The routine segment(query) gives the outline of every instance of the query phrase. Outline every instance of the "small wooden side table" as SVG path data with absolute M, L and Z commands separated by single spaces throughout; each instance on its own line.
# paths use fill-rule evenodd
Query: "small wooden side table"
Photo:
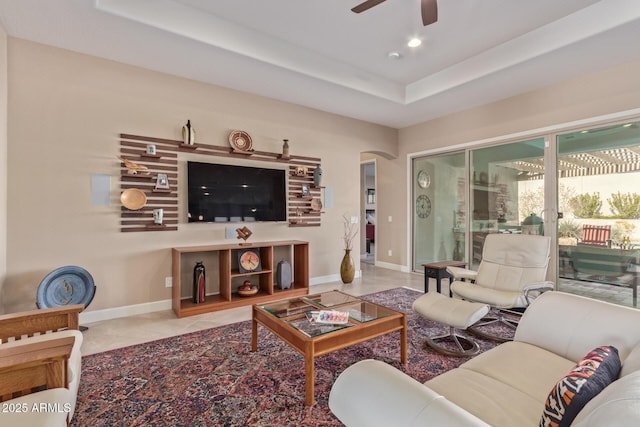
M 447 266 L 460 267 L 466 267 L 467 263 L 462 261 L 440 261 L 442 262 L 437 262 L 422 264 L 424 268 L 424 292 L 428 293 L 428 286 L 429 278 L 436 278 L 436 289 L 438 293 L 441 293 L 441 280 L 446 277 L 451 285 L 452 276 L 447 271 Z M 451 289 L 448 293 L 452 296 Z

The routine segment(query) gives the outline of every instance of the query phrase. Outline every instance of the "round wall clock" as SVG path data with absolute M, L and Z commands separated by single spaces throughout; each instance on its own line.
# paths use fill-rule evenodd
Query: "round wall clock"
M 418 184 L 421 188 L 425 189 L 429 187 L 431 182 L 431 180 L 430 176 L 426 171 L 422 170 L 418 173 L 417 180 Z
M 238 261 L 239 271 L 242 273 L 246 273 L 258 271 L 261 271 L 260 253 L 258 249 L 246 249 L 238 252 Z
M 426 218 L 430 216 L 431 210 L 431 202 L 428 196 L 424 195 L 419 195 L 416 200 L 416 213 L 419 218 Z

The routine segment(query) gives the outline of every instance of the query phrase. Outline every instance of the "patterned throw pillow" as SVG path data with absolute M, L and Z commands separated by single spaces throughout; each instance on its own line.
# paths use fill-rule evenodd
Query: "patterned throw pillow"
M 559 427 L 570 426 L 577 415 L 585 405 L 611 383 L 617 379 L 621 369 L 621 364 L 617 349 L 612 346 L 601 346 L 591 351 L 566 375 L 552 389 L 546 401 L 544 410 L 540 423 L 540 427 Z

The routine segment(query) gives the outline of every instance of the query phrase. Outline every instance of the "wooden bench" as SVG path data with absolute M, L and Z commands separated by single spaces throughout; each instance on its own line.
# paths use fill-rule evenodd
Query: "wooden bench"
M 14 398 L 43 390 L 58 388 L 68 388 L 69 382 L 68 360 L 75 341 L 73 337 L 63 337 L 51 341 L 31 343 L 23 346 L 4 349 L 0 348 L 0 401 L 5 402 Z
M 0 316 L 0 376 L 0 401 L 5 402 L 14 398 L 49 389 L 69 387 L 69 368 L 68 364 L 76 339 L 67 332 L 57 331 L 79 330 L 79 313 L 85 309 L 83 305 L 67 306 L 9 314 Z M 80 372 L 75 372 L 77 381 Z M 45 340 L 41 335 L 52 338 Z

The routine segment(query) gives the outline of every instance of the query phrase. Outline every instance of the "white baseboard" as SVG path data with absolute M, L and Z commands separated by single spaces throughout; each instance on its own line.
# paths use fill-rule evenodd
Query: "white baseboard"
M 341 277 L 338 273 L 333 275 L 322 276 L 311 278 L 310 281 L 310 286 L 316 285 L 333 282 L 340 281 L 341 281 Z M 356 270 L 354 278 L 358 278 L 362 277 L 362 271 L 360 270 Z
M 79 321 L 82 324 L 131 316 L 166 310 L 171 310 L 173 302 L 169 299 L 165 300 L 152 302 L 106 309 L 80 313 Z M 340 274 L 331 275 L 316 277 L 310 279 L 310 286 L 337 281 L 341 281 Z M 357 270 L 355 275 L 356 279 L 362 276 L 362 270 Z
M 152 302 L 113 308 L 86 312 L 80 313 L 79 320 L 81 324 L 113 319 L 130 316 L 149 313 L 166 310 L 170 310 L 172 307 L 172 301 L 170 299 L 166 300 Z
M 411 271 L 410 267 L 381 261 L 375 261 L 375 266 L 378 267 L 399 271 L 407 273 L 410 273 Z

